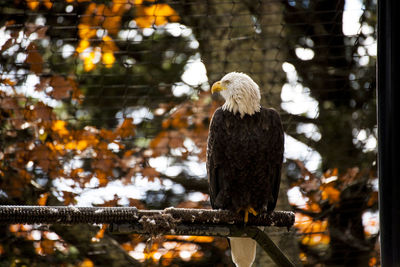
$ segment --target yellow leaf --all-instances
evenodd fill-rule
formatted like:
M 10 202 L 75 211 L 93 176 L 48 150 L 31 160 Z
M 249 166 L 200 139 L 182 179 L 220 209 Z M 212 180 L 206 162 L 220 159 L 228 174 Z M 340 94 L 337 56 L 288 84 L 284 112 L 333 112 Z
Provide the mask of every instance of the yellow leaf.
M 142 28 L 146 28 L 150 27 L 154 24 L 158 26 L 166 24 L 169 21 L 179 21 L 180 19 L 175 10 L 171 8 L 168 4 L 157 4 L 149 6 L 137 6 L 138 12 L 137 16 L 135 20 L 138 26 Z
M 84 39 L 79 42 L 79 46 L 76 49 L 77 52 L 80 53 L 84 52 L 84 50 L 88 48 L 90 46 L 90 42 L 86 39 Z
M 76 146 L 77 151 L 78 150 L 82 150 L 81 151 L 87 148 L 88 146 L 88 142 L 85 140 L 80 140 Z
M 179 21 L 180 18 L 179 17 L 175 11 L 175 10 L 171 8 L 168 4 L 155 4 L 156 8 L 153 14 L 156 18 L 155 23 L 157 25 L 162 25 L 166 23 L 168 18 L 171 21 Z M 157 20 L 161 19 L 160 20 L 160 21 Z
M 111 52 L 107 52 L 102 54 L 102 61 L 104 65 L 108 68 L 111 68 L 114 62 L 115 62 L 115 58 L 113 53 Z
M 77 143 L 76 145 L 76 141 L 70 141 L 72 142 L 68 142 L 65 146 L 65 149 L 72 150 L 76 149 Z
M 58 133 L 60 136 L 67 135 L 69 134 L 68 130 L 65 128 L 66 122 L 61 120 L 55 120 L 57 121 L 53 121 L 52 125 L 52 129 L 53 131 Z
M 93 28 L 91 25 L 81 23 L 81 24 L 78 25 L 79 33 L 80 38 L 84 40 L 86 39 L 87 40 L 92 38 L 96 36 L 96 33 L 97 31 L 94 26 Z
M 94 263 L 89 259 L 87 258 L 78 266 L 81 267 L 94 267 Z
M 48 134 L 45 132 L 44 133 L 39 135 L 39 140 L 43 142 L 46 140 Z
M 325 244 L 325 245 L 329 243 L 329 236 L 324 234 L 309 234 L 311 235 L 306 235 L 301 241 L 302 244 L 310 246 L 313 246 L 321 244 Z
M 93 70 L 95 67 L 94 59 L 95 57 L 95 52 L 91 52 L 86 56 L 84 58 L 84 70 L 88 72 L 89 71 Z

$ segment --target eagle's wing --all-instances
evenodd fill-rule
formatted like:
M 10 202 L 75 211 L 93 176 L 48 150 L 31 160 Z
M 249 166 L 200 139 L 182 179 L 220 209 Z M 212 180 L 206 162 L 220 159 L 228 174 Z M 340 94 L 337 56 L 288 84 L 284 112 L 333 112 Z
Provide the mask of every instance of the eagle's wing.
M 218 138 L 218 132 L 219 134 L 218 128 L 221 123 L 222 117 L 222 109 L 218 108 L 215 112 L 211 120 L 209 131 L 207 146 L 207 168 L 209 187 L 210 200 L 212 208 L 216 208 L 216 198 L 220 190 L 219 186 L 217 165 L 216 161 L 218 157 L 215 153 L 219 152 L 215 149 L 216 141 Z
M 268 127 L 269 142 L 268 151 L 266 151 L 268 159 L 267 160 L 268 164 L 270 164 L 270 181 L 272 184 L 271 190 L 272 189 L 273 202 L 268 202 L 268 211 L 273 211 L 275 208 L 277 202 L 280 184 L 281 178 L 281 171 L 283 159 L 284 149 L 284 133 L 282 123 L 279 114 L 273 109 L 262 109 L 262 121 L 263 127 Z
M 242 119 L 234 123 L 230 114 L 225 114 L 223 110 L 218 108 L 211 119 L 207 147 L 207 168 L 210 198 L 212 208 L 235 209 L 248 205 L 243 202 L 251 201 L 259 208 L 265 205 L 268 211 L 272 211 L 275 208 L 278 196 L 280 183 L 284 144 L 284 135 L 282 125 L 279 114 L 275 110 L 271 109 L 262 108 L 258 118 L 249 119 L 238 124 Z M 247 174 L 242 171 L 250 166 L 258 170 L 250 169 Z M 228 179 L 238 171 L 236 180 Z M 266 190 L 256 190 L 261 187 L 268 186 Z M 253 176 L 258 177 L 264 180 L 251 179 Z M 246 145 L 251 145 L 252 149 L 245 149 Z M 229 183 L 236 183 L 236 187 L 232 187 Z M 229 134 L 228 128 L 236 133 Z M 230 139 L 235 138 L 235 143 Z M 258 198 L 256 202 L 253 201 Z

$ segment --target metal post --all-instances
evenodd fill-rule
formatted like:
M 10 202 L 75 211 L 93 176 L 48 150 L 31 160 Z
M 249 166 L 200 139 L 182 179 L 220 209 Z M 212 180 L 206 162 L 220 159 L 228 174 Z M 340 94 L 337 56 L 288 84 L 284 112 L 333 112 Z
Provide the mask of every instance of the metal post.
M 400 98 L 400 41 L 395 36 L 400 34 L 396 25 L 395 18 L 399 16 L 400 8 L 400 1 L 384 0 L 378 0 L 378 65 L 377 69 L 378 87 L 377 93 L 378 97 L 378 157 L 379 191 L 380 229 L 381 255 L 381 266 L 400 266 L 400 164 L 399 160 L 400 146 L 400 130 L 398 126 L 400 119 Z

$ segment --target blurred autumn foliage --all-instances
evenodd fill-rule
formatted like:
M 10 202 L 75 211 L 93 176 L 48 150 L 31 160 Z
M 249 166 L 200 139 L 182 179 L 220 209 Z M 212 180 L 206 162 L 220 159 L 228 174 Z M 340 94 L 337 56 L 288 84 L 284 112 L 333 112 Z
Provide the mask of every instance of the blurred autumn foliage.
M 376 126 L 373 89 L 374 55 L 369 55 L 367 64 L 361 65 L 362 47 L 373 34 L 363 29 L 358 36 L 344 36 L 341 28 L 344 0 L 332 6 L 333 1 L 261 1 L 256 5 L 247 0 L 228 1 L 84 0 L 14 0 L 0 3 L 0 205 L 66 205 L 135 206 L 141 209 L 161 209 L 169 206 L 193 208 L 209 208 L 207 182 L 204 171 L 207 135 L 210 118 L 221 102 L 221 98 L 211 98 L 208 85 L 226 72 L 235 70 L 248 72 L 262 86 L 263 104 L 272 104 L 283 116 L 286 133 L 305 144 L 323 158 L 318 169 L 309 172 L 303 161 L 286 158 L 283 184 L 290 189 L 279 196 L 290 203 L 282 208 L 296 210 L 295 243 L 287 248 L 306 266 L 329 265 L 379 266 L 376 223 L 377 197 L 374 151 L 365 147 L 372 137 Z M 107 233 L 106 226 L 16 225 L 0 227 L 0 262 L 6 266 L 180 266 L 231 266 L 226 239 L 200 236 L 175 236 L 151 237 L 134 235 L 114 236 Z M 283 62 L 295 68 L 296 81 L 311 92 L 307 94 L 318 103 L 319 113 L 313 118 L 304 113 L 295 115 L 284 108 L 283 86 L 294 82 L 290 73 L 282 70 Z M 360 17 L 360 27 L 374 25 L 376 2 L 363 0 L 365 13 Z M 302 60 L 296 53 L 298 48 L 313 50 L 314 60 Z M 302 130 L 306 124 L 315 124 L 321 137 L 316 139 Z M 199 63 L 208 70 L 206 80 Z M 314 25 L 325 25 L 323 29 L 314 29 Z M 257 262 L 258 266 L 265 266 L 266 262 Z
M 195 105 L 171 94 L 172 81 L 181 75 L 186 62 L 194 51 L 182 54 L 180 61 L 167 58 L 147 66 L 147 62 L 163 55 L 168 46 L 177 51 L 186 45 L 185 37 L 174 37 L 168 32 L 155 35 L 144 35 L 145 30 L 181 19 L 170 5 L 151 1 L 127 1 L 117 0 L 104 3 L 85 1 L 14 1 L 13 10 L 29 10 L 37 20 L 32 20 L 29 16 L 2 18 L 2 33 L 7 40 L 1 44 L 3 73 L 0 82 L 1 129 L 0 180 L 3 204 L 77 205 L 77 197 L 82 190 L 103 188 L 116 179 L 124 185 L 132 184 L 136 179 L 144 179 L 150 182 L 163 183 L 162 176 L 149 162 L 150 158 L 169 154 L 171 149 L 179 149 L 185 157 L 199 154 L 204 162 L 209 117 L 218 105 L 211 105 L 210 93 L 204 92 L 199 95 Z M 34 226 L 12 225 L 2 230 L 8 241 L 0 243 L 1 260 L 11 265 L 73 264 L 77 266 L 94 266 L 102 262 L 78 251 L 81 240 L 72 238 L 77 232 L 69 232 L 64 229 L 41 231 Z M 121 246 L 134 260 L 159 263 L 168 267 L 172 262 L 202 261 L 226 250 L 227 242 L 209 237 L 167 237 L 151 245 L 143 238 L 133 235 L 121 240 Z M 120 101 L 109 94 L 122 95 L 115 86 L 120 79 L 106 74 L 116 72 L 134 81 L 125 81 L 128 85 L 166 83 L 163 89 L 158 87 L 160 99 L 148 105 L 157 114 L 153 125 L 129 115 L 128 109 L 143 101 L 142 97 L 150 91 L 155 91 L 151 87 L 138 89 L 135 99 L 126 94 L 125 83 L 120 85 L 127 98 L 121 107 L 115 105 Z M 128 204 L 140 208 L 147 208 L 146 202 L 153 208 L 163 208 L 166 203 L 184 207 L 205 207 L 201 204 L 181 199 L 157 204 L 149 193 L 149 200 L 127 198 Z M 163 39 L 157 55 L 127 54 L 121 54 L 121 50 L 131 46 L 133 52 L 142 50 L 147 38 Z M 130 38 L 120 39 L 122 25 L 127 25 L 142 39 L 133 45 Z M 98 86 L 108 85 L 114 85 L 112 92 L 103 94 L 106 100 L 110 102 L 97 105 Z M 94 230 L 94 235 L 83 242 L 95 243 L 104 241 L 105 226 L 98 231 Z M 104 201 L 101 206 L 119 206 L 122 196 L 114 195 L 113 199 Z M 192 147 L 186 148 L 183 141 L 188 137 L 195 141 L 201 152 L 194 152 Z M 62 28 L 70 25 L 75 28 L 71 39 L 64 35 Z M 21 63 L 15 61 L 13 48 L 25 54 Z M 112 266 L 124 266 L 129 260 L 116 257 Z M 60 26 L 59 30 L 46 26 L 55 20 Z M 116 60 L 128 62 L 132 66 L 116 66 Z M 55 184 L 64 182 L 70 185 L 69 190 Z M 126 113 L 115 119 L 116 112 L 124 109 Z M 62 12 L 65 16 L 53 16 L 50 12 Z M 53 53 L 54 45 L 60 47 L 60 53 Z M 88 118 L 98 122 L 92 125 L 85 122 Z M 46 21 L 45 25 L 37 21 L 41 18 Z M 27 76 L 36 79 L 32 81 L 25 80 Z M 77 110 L 83 111 L 84 115 L 78 116 Z M 98 76 L 105 78 L 98 84 Z M 7 7 L 2 7 L 2 12 L 8 12 Z M 107 110 L 110 104 L 116 110 Z M 80 80 L 89 73 L 87 80 Z M 17 71 L 23 75 L 12 75 Z
M 311 265 L 324 260 L 329 265 L 335 265 L 354 262 L 358 265 L 362 262 L 367 267 L 371 259 L 375 259 L 375 265 L 380 254 L 375 249 L 378 237 L 376 226 L 376 218 L 367 222 L 372 227 L 364 226 L 363 217 L 365 212 L 374 213 L 378 208 L 377 178 L 375 173 L 361 171 L 357 168 L 348 169 L 345 173 L 339 174 L 337 169 L 329 170 L 323 173 L 321 177 L 317 177 L 306 169 L 302 163 L 298 162 L 296 164 L 300 170 L 303 177 L 294 184 L 291 190 L 298 190 L 301 194 L 302 201 L 292 204 L 296 212 L 296 226 L 302 234 L 300 247 L 303 251 L 301 255 L 301 260 Z M 346 251 L 346 247 L 350 243 L 354 249 Z

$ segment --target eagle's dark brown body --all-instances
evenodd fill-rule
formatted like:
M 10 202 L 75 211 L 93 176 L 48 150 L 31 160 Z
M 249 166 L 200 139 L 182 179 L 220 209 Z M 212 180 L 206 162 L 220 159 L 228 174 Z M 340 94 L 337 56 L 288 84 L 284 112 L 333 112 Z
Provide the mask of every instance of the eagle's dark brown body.
M 275 110 L 263 108 L 253 115 L 246 115 L 242 118 L 237 114 L 218 108 L 215 112 L 210 125 L 207 150 L 207 167 L 210 190 L 211 207 L 231 210 L 235 212 L 251 207 L 258 212 L 265 211 L 271 211 L 275 208 L 279 190 L 281 170 L 284 146 L 284 135 L 279 114 Z

